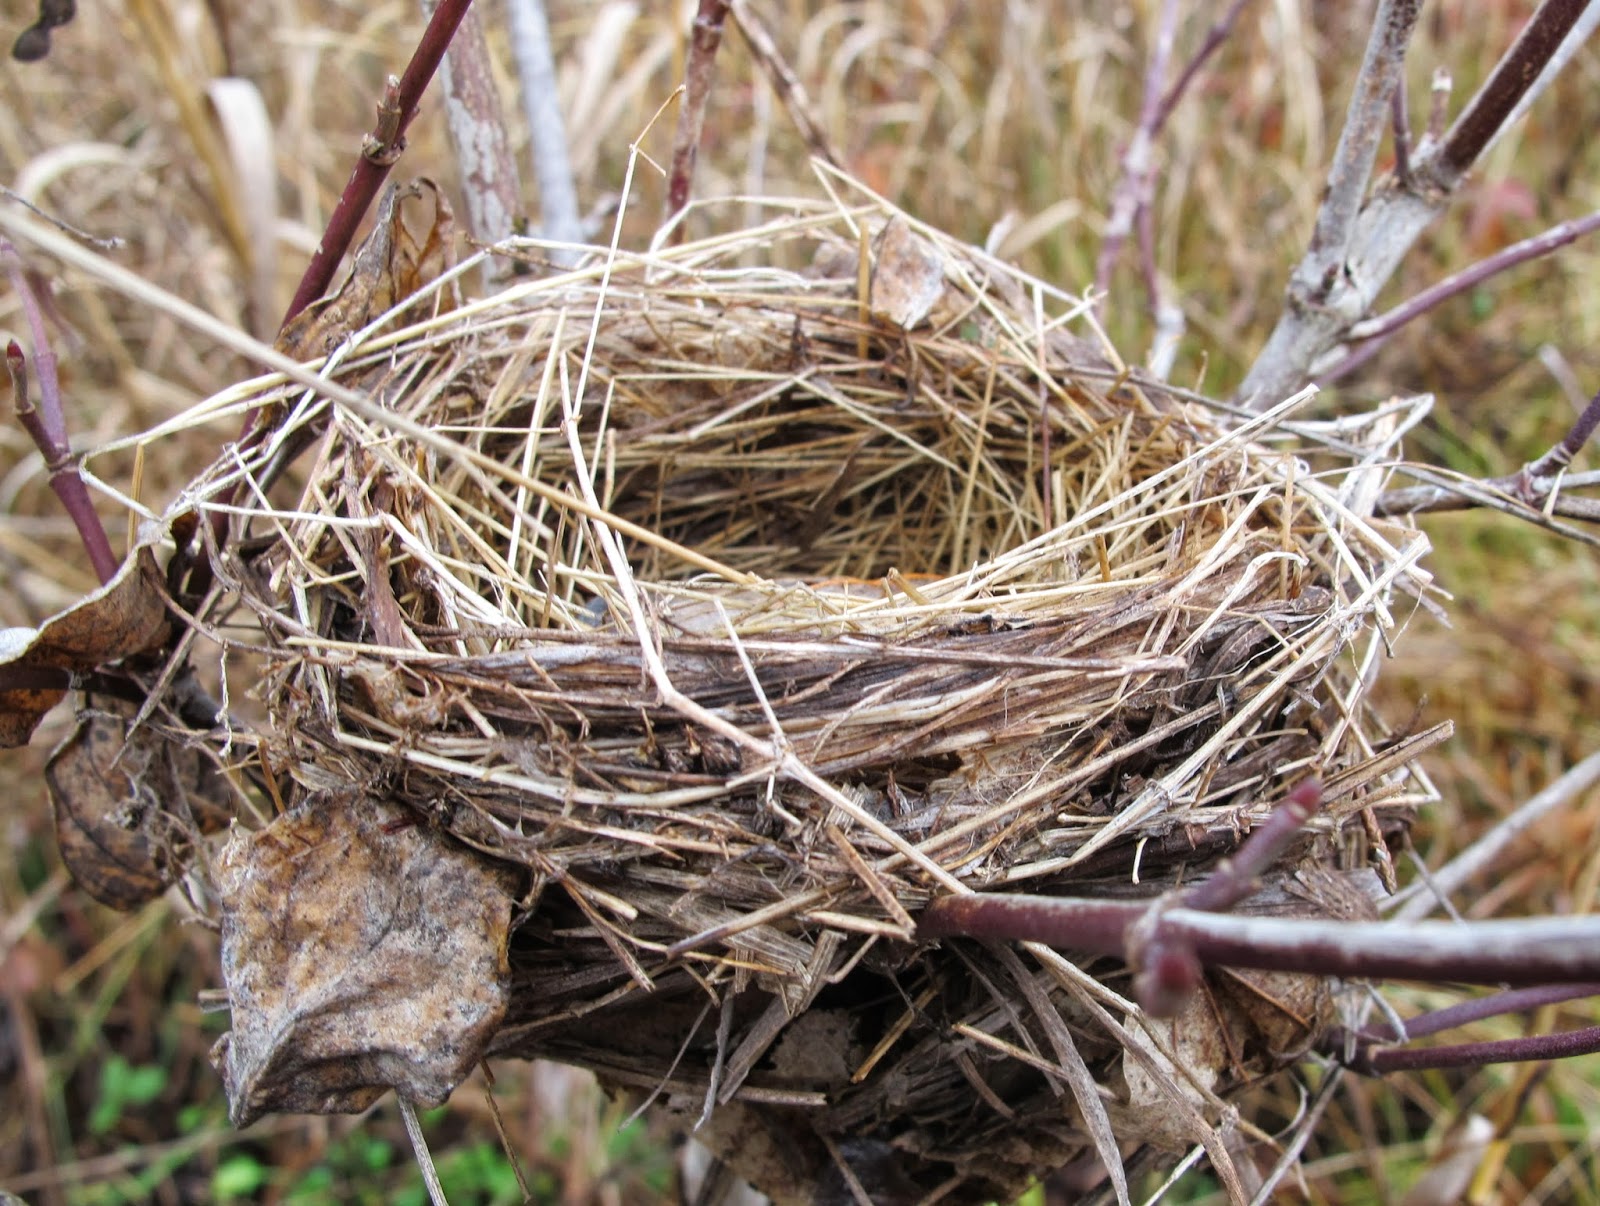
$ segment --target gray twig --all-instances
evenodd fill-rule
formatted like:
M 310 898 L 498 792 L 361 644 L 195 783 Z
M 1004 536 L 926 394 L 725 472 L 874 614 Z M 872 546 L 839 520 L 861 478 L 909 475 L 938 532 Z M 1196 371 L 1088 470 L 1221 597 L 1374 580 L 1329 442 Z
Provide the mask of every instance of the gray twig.
M 548 18 L 543 0 L 508 0 L 512 48 L 521 87 L 523 105 L 530 132 L 531 153 L 539 185 L 542 237 L 558 243 L 579 244 L 585 241 L 551 45 Z M 552 250 L 550 258 L 560 266 L 570 266 L 578 256 L 577 250 Z
M 469 234 L 487 244 L 509 237 L 521 205 L 521 187 L 515 159 L 512 155 L 483 26 L 476 9 L 469 9 L 458 27 L 441 64 L 440 77 L 449 134 L 460 175 Z M 423 14 L 431 16 L 437 0 L 422 0 Z

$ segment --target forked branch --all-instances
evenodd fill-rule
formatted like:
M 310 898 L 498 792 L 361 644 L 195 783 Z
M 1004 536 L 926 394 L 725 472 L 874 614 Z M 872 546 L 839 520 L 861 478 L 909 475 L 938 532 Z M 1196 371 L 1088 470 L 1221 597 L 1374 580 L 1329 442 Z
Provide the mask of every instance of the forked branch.
M 1592 22 L 1584 15 L 1592 0 L 1545 0 L 1448 132 L 1408 149 L 1406 168 L 1366 195 L 1382 132 L 1393 123 L 1393 98 L 1417 14 L 1418 0 L 1382 0 L 1306 255 L 1291 275 L 1284 312 L 1239 389 L 1238 401 L 1256 410 L 1267 408 L 1309 380 L 1320 360 L 1351 336 L 1420 234 L 1442 212 L 1466 173 L 1511 120 L 1523 113 Z

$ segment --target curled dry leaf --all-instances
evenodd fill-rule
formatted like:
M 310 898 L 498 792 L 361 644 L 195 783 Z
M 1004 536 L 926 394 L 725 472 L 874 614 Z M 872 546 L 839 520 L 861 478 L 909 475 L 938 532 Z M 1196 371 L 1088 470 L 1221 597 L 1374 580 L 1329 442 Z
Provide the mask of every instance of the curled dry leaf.
M 277 348 L 298 359 L 307 360 L 323 356 L 352 333 L 359 330 L 424 287 L 448 267 L 454 224 L 453 212 L 436 184 L 428 178 L 419 178 L 406 186 L 390 185 L 380 202 L 372 231 L 357 250 L 349 276 L 335 293 L 309 305 L 279 333 Z M 404 221 L 404 201 L 422 196 L 425 190 L 433 197 L 434 219 L 419 242 Z
M 126 718 L 105 711 L 84 710 L 71 734 L 52 753 L 44 773 L 54 812 L 56 834 L 63 861 L 79 886 L 100 902 L 118 910 L 131 910 L 160 895 L 184 871 L 195 834 L 220 827 L 225 805 L 217 796 L 223 786 L 197 750 L 180 744 L 157 730 L 141 727 L 130 732 Z
M 419 1104 L 439 1104 L 472 1069 L 505 1013 L 509 992 L 507 952 L 511 901 L 501 872 L 408 813 L 377 799 L 318 796 L 283 815 L 262 831 L 234 835 L 219 857 L 214 876 L 221 906 L 223 975 L 232 1011 L 232 1030 L 217 1042 L 211 1057 L 224 1078 L 233 1122 L 240 1127 L 268 1112 L 359 1112 L 391 1088 Z
M 170 632 L 170 618 L 163 601 L 163 579 L 150 544 L 143 544 L 118 572 L 117 576 L 75 606 L 47 620 L 41 628 L 0 629 L 0 749 L 25 745 L 42 717 L 65 697 L 65 690 L 54 683 L 52 672 L 86 673 L 132 655 L 162 647 Z

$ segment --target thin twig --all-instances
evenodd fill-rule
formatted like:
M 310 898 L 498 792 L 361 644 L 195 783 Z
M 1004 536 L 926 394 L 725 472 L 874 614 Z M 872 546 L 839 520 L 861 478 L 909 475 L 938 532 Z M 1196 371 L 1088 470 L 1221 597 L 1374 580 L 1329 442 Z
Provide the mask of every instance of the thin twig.
M 1404 1020 L 1404 1033 L 1396 1034 L 1391 1025 L 1379 1030 L 1369 1027 L 1358 1037 L 1375 1042 L 1405 1041 L 1426 1037 L 1480 1020 L 1529 1011 L 1586 997 L 1600 995 L 1600 982 L 1540 986 L 1505 991 L 1474 998 Z
M 1296 785 L 1261 825 L 1254 829 L 1232 857 L 1224 859 L 1207 879 L 1184 894 L 1182 898 L 1183 907 L 1200 910 L 1225 910 L 1240 902 L 1258 888 L 1257 880 L 1296 839 L 1307 822 L 1316 814 L 1322 798 L 1322 785 L 1317 779 L 1307 779 Z
M 686 62 L 684 92 L 673 142 L 664 225 L 673 222 L 688 204 L 712 81 L 715 57 L 721 42 L 723 28 L 730 5 L 729 0 L 700 0 L 693 23 Z M 681 226 L 669 236 L 674 244 L 682 240 Z
M 1352 343 L 1364 344 L 1372 340 L 1385 338 L 1409 322 L 1453 297 L 1473 288 L 1493 276 L 1530 260 L 1546 255 L 1600 228 L 1600 210 L 1583 217 L 1561 223 L 1539 234 L 1520 241 L 1438 282 L 1380 316 L 1360 322 L 1349 328 L 1348 337 Z M 1337 378 L 1345 371 L 1342 363 L 1318 375 L 1325 379 Z
M 1386 491 L 1375 501 L 1375 514 L 1412 514 L 1501 504 L 1501 508 L 1526 517 L 1530 511 L 1544 518 L 1555 516 L 1600 522 L 1600 500 L 1567 493 L 1573 489 L 1600 484 L 1600 477 L 1592 473 L 1568 475 L 1565 471 L 1600 427 L 1600 391 L 1588 402 L 1566 434 L 1550 450 L 1515 473 L 1491 479 L 1463 479 L 1456 484 L 1447 481 Z
M 765 73 L 770 86 L 779 99 L 812 154 L 835 168 L 841 167 L 844 160 L 832 143 L 822 122 L 816 114 L 810 97 L 801 81 L 779 51 L 776 40 L 758 12 L 745 0 L 733 0 L 731 9 L 735 25 L 755 60 Z
M 1547 1061 L 1600 1052 L 1600 1026 L 1591 1026 L 1554 1034 L 1530 1035 L 1514 1039 L 1486 1041 L 1430 1047 L 1381 1046 L 1374 1048 L 1360 1048 L 1344 1063 L 1353 1070 L 1371 1075 L 1382 1075 L 1394 1072 L 1430 1069 L 1473 1069 L 1494 1063 Z
M 38 217 L 79 241 L 102 251 L 116 250 L 126 246 L 126 240 L 118 236 L 101 237 L 93 235 L 40 208 L 25 197 L 0 184 L 0 196 L 24 207 Z
M 448 1202 L 431 1155 L 423 1130 L 414 1105 L 409 1099 L 397 1093 L 396 1097 L 408 1137 L 412 1145 L 415 1158 L 427 1189 L 432 1206 L 448 1206 Z
M 43 457 L 51 486 L 72 521 L 100 583 L 109 582 L 117 573 L 121 562 L 112 549 L 103 523 L 95 510 L 72 451 L 65 418 L 56 359 L 50 344 L 40 305 L 24 271 L 19 253 L 10 241 L 0 237 L 0 266 L 16 291 L 33 344 L 34 375 L 38 379 L 39 398 L 36 406 L 31 394 L 27 359 L 16 340 L 9 341 L 5 355 L 17 418 Z
M 1591 0 L 1543 0 L 1505 55 L 1445 135 L 1436 155 L 1430 156 L 1427 175 L 1434 187 L 1451 190 L 1507 125 L 1513 114 L 1520 114 L 1556 74 L 1549 65 L 1559 63 L 1558 54 Z
M 1440 898 L 1452 895 L 1472 879 L 1489 868 L 1520 835 L 1548 814 L 1567 805 L 1575 798 L 1600 783 L 1600 751 L 1588 756 L 1496 824 L 1469 847 L 1433 873 L 1430 886 L 1419 891 L 1415 886 L 1391 900 L 1400 906 L 1395 914 L 1397 920 L 1408 921 L 1423 918 L 1435 909 Z
M 1199 48 L 1161 99 L 1155 119 L 1155 129 L 1162 129 L 1171 113 L 1205 64 L 1231 34 L 1233 27 L 1249 0 L 1233 0 L 1229 8 L 1209 29 Z
M 585 240 L 570 159 L 567 132 L 562 110 L 544 0 L 509 0 L 508 11 L 512 49 L 520 82 L 523 106 L 530 133 L 530 148 L 539 185 L 542 237 L 559 243 L 578 244 Z M 567 267 L 576 262 L 576 250 L 552 250 L 551 258 L 558 266 Z

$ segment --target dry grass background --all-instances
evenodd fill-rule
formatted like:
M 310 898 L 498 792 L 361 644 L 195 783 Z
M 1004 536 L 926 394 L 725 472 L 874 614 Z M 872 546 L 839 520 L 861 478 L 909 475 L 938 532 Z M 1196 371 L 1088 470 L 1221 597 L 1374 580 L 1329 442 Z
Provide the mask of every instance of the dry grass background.
M 49 61 L 0 67 L 0 181 L 92 232 L 125 238 L 119 262 L 233 323 L 269 327 L 296 280 L 369 121 L 383 75 L 404 65 L 421 22 L 413 4 L 105 0 L 57 33 Z M 0 1184 L 40 1202 L 207 1201 L 231 1187 L 257 1200 L 420 1201 L 394 1119 L 271 1120 L 234 1134 L 203 1050 L 221 1025 L 196 1002 L 215 982 L 213 940 L 162 903 L 125 918 L 80 898 L 57 869 L 38 769 L 62 716 L 28 750 L 6 756 L 0 830 Z M 999 252 L 1068 289 L 1086 286 L 1137 98 L 1156 3 L 1105 6 L 1082 0 L 830 4 L 769 0 L 763 11 L 851 171 L 924 220 L 979 244 L 1000 226 Z M 1303 245 L 1364 33 L 1367 5 L 1257 0 L 1162 139 L 1157 260 L 1189 322 L 1173 380 L 1221 395 L 1234 385 L 1276 314 L 1288 268 Z M 1600 575 L 1594 552 L 1488 515 L 1430 519 L 1436 575 L 1455 596 L 1449 626 L 1418 616 L 1380 690 L 1393 721 L 1456 719 L 1459 737 L 1429 764 L 1448 802 L 1417 835 L 1421 854 L 1435 862 L 1600 743 L 1600 641 L 1593 613 Z M 1411 454 L 1462 469 L 1502 474 L 1545 449 L 1569 424 L 1573 406 L 1555 371 L 1564 359 L 1585 392 L 1600 384 L 1600 245 L 1577 245 L 1439 309 L 1321 403 L 1332 410 L 1400 391 L 1437 390 L 1440 404 Z M 1356 1083 L 1336 1101 L 1307 1160 L 1307 1192 L 1318 1202 L 1398 1201 L 1470 1112 L 1490 1117 L 1507 1143 L 1482 1156 L 1480 1201 L 1596 1201 L 1600 1069 L 1592 1058 L 1541 1069 L 1500 1068 Z M 1488 160 L 1451 216 L 1424 240 L 1390 291 L 1395 300 L 1515 238 L 1600 207 L 1600 145 L 1584 134 L 1600 120 L 1600 57 L 1589 50 Z M 143 429 L 250 372 L 240 360 L 88 280 L 43 264 L 64 321 L 57 341 L 76 443 L 83 448 Z M 629 150 L 679 78 L 685 25 L 683 5 L 567 2 L 551 6 L 580 194 L 606 233 Z M 547 1201 L 658 1201 L 671 1181 L 662 1147 L 573 1073 L 505 1067 L 496 1092 L 516 1151 Z M 0 425 L 0 625 L 32 624 L 90 589 L 94 579 L 21 431 Z M 737 36 L 730 35 L 719 62 L 697 188 L 700 195 L 816 192 L 802 146 Z M 1600 877 L 1599 800 L 1593 793 L 1519 843 L 1471 907 L 1477 913 L 1588 909 Z M 1429 5 L 1408 62 L 1415 121 L 1422 120 L 1432 67 L 1449 65 L 1465 97 L 1532 4 L 1442 0 Z M 430 1128 L 437 1153 L 471 1200 L 489 1200 L 508 1183 L 481 1086 L 468 1084 Z M 100 474 L 159 510 L 234 431 L 226 424 L 95 463 Z M 205 82 L 229 74 L 253 82 L 271 119 L 271 147 L 247 135 L 248 159 L 271 166 L 268 189 L 236 176 L 205 101 Z M 1139 358 L 1149 330 L 1131 254 L 1116 275 L 1105 324 L 1128 358 Z M 437 105 L 427 104 L 399 170 L 454 184 Z M 623 241 L 642 245 L 665 190 L 658 174 L 641 172 Z M 28 0 L 0 0 L 0 32 L 8 38 L 34 18 Z M 640 150 L 664 163 L 671 123 L 644 132 Z M 1216 14 L 1205 10 L 1183 27 L 1180 60 Z M 496 54 L 508 64 L 497 4 L 483 4 Z M 0 297 L 0 332 L 22 327 L 10 294 Z M 272 306 L 251 302 L 253 272 L 268 281 Z M 1405 989 L 1392 995 L 1406 1012 L 1430 998 Z M 1179 1192 L 1185 1201 L 1206 1195 L 1203 1175 Z

